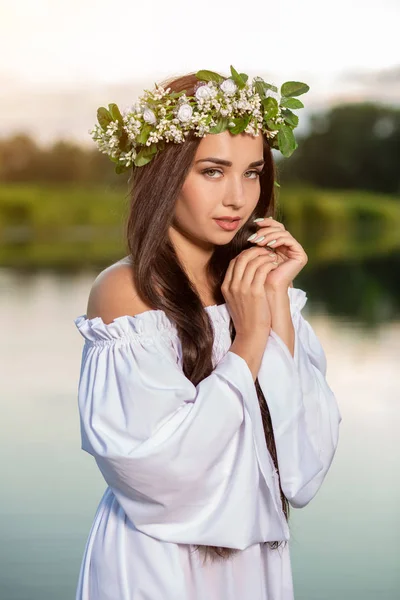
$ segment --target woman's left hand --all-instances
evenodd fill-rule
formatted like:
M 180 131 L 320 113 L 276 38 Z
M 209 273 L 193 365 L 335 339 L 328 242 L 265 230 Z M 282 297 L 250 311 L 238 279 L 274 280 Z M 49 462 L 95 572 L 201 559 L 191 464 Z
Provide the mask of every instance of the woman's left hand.
M 308 256 L 300 244 L 285 228 L 283 224 L 272 218 L 267 218 L 255 224 L 260 227 L 257 233 L 257 237 L 265 236 L 263 240 L 254 244 L 260 246 L 265 246 L 266 250 L 274 251 L 277 257 L 278 267 L 268 273 L 265 283 L 266 289 L 274 290 L 287 289 L 293 280 L 308 262 Z M 266 245 L 274 240 L 276 242 L 269 246 Z

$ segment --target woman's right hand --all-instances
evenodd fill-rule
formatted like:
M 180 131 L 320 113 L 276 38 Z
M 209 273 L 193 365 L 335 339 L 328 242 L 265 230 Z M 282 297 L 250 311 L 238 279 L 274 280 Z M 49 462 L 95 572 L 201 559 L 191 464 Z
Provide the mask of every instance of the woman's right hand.
M 225 299 L 236 330 L 236 335 L 245 339 L 260 337 L 268 337 L 271 326 L 271 315 L 266 293 L 264 286 L 266 278 L 269 272 L 277 268 L 276 254 L 263 247 L 252 247 L 244 250 L 231 260 L 221 287 L 221 291 Z

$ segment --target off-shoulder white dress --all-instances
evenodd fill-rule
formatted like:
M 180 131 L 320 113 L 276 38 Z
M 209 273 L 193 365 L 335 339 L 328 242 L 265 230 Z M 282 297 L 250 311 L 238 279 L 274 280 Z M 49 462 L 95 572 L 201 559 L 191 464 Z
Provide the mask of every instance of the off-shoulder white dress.
M 183 374 L 181 346 L 175 326 L 162 310 L 150 310 L 134 316 L 123 316 L 106 325 L 101 318 L 78 317 L 73 321 L 84 339 L 78 394 L 82 448 L 93 456 L 108 486 L 98 507 L 85 549 L 77 589 L 76 600 L 293 600 L 293 590 L 289 543 L 272 550 L 264 541 L 289 540 L 289 529 L 281 507 L 277 473 L 266 445 L 257 395 L 251 372 L 245 360 L 230 350 L 229 313 L 227 304 L 206 306 L 215 334 L 213 372 L 196 386 Z M 335 397 L 326 380 L 326 357 L 314 330 L 300 312 L 308 298 L 302 289 L 289 288 L 290 308 L 295 331 L 295 354 L 294 358 L 280 337 L 271 329 L 257 377 L 269 406 L 275 437 L 282 488 L 292 507 L 303 507 L 316 495 L 331 464 L 337 446 L 341 416 Z M 198 544 L 230 547 L 241 550 L 229 560 L 205 565 L 193 546 Z

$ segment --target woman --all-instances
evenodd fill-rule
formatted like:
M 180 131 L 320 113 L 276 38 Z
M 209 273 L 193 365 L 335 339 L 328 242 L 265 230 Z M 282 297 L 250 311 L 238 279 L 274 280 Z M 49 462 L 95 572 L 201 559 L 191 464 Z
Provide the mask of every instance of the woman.
M 85 341 L 79 385 L 79 404 L 83 449 L 93 455 L 108 486 L 100 503 L 86 545 L 76 596 L 79 600 L 293 600 L 293 589 L 289 550 L 288 507 L 304 507 L 317 493 L 331 464 L 337 445 L 341 417 L 335 398 L 326 381 L 326 358 L 320 342 L 300 312 L 307 300 L 305 292 L 292 286 L 292 281 L 308 261 L 304 249 L 274 216 L 274 167 L 271 146 L 289 155 L 296 146 L 291 141 L 285 104 L 308 87 L 290 81 L 278 106 L 274 88 L 257 77 L 251 85 L 231 67 L 231 79 L 205 70 L 179 78 L 147 94 L 123 117 L 115 104 L 98 111 L 100 127 L 92 131 L 101 151 L 108 153 L 121 173 L 133 163 L 131 205 L 126 231 L 129 255 L 97 276 L 90 293 L 86 314 L 74 320 Z

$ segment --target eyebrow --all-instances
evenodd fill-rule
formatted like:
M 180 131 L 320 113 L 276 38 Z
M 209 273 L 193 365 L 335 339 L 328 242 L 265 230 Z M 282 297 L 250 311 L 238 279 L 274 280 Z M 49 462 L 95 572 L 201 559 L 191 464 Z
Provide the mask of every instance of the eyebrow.
M 196 164 L 200 162 L 213 162 L 213 163 L 229 167 L 232 166 L 232 162 L 230 161 L 214 157 L 207 157 L 209 158 L 200 159 L 196 161 Z M 264 160 L 258 160 L 260 161 L 254 161 L 247 166 L 251 167 L 262 166 L 265 162 Z

